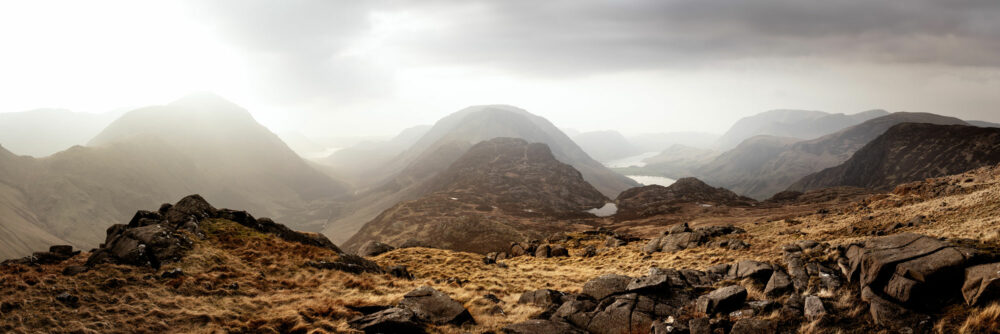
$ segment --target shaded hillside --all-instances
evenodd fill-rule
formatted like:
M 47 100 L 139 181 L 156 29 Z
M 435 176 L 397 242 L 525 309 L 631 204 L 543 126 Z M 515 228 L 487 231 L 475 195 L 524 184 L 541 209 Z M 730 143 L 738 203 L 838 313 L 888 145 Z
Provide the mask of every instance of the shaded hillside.
M 746 197 L 740 196 L 730 190 L 712 187 L 695 178 L 681 178 L 671 185 L 667 187 L 652 185 L 629 189 L 621 194 L 616 200 L 618 211 L 614 217 L 617 220 L 626 220 L 674 213 L 681 209 L 678 205 L 718 206 L 753 206 L 758 202 Z
M 322 163 L 331 166 L 339 173 L 344 175 L 360 187 L 368 186 L 383 179 L 384 175 L 382 170 L 388 162 L 411 146 L 432 127 L 428 125 L 421 125 L 405 129 L 388 141 L 380 142 L 363 142 L 356 145 L 339 150 L 319 161 Z
M 640 185 L 634 181 L 612 171 L 590 157 L 567 136 L 545 119 L 511 106 L 478 106 L 467 108 L 439 120 L 430 130 L 408 149 L 396 157 L 381 169 L 386 178 L 371 189 L 360 194 L 348 214 L 331 220 L 323 231 L 336 242 L 342 242 L 383 211 L 400 202 L 415 199 L 428 192 L 425 184 L 439 172 L 443 171 L 469 147 L 479 142 L 499 137 L 521 138 L 531 142 L 546 144 L 558 161 L 568 164 L 580 172 L 583 178 L 606 196 L 611 197 L 626 189 Z
M 30 167 L 1 175 L 0 181 L 16 190 L 12 198 L 22 198 L 27 213 L 16 215 L 34 217 L 39 228 L 78 247 L 93 247 L 103 240 L 104 226 L 127 218 L 136 207 L 149 207 L 189 193 L 200 192 L 226 206 L 245 207 L 269 216 L 284 219 L 295 228 L 318 231 L 328 215 L 307 216 L 302 213 L 329 203 L 332 198 L 347 193 L 346 187 L 309 166 L 268 130 L 254 121 L 247 111 L 217 97 L 203 95 L 188 97 L 167 105 L 140 109 L 125 114 L 91 141 L 91 147 L 78 146 L 45 158 L 22 162 Z
M 727 150 L 735 147 L 743 141 L 749 138 L 761 135 L 796 138 L 801 139 L 813 139 L 861 123 L 870 119 L 888 115 L 885 110 L 872 110 L 850 115 L 840 114 L 834 114 L 818 111 L 796 110 L 772 110 L 743 118 L 736 122 L 716 143 L 716 149 Z
M 594 131 L 581 133 L 573 136 L 572 140 L 591 157 L 596 160 L 602 162 L 606 162 L 631 156 L 642 153 L 639 149 L 630 143 L 621 133 L 611 130 L 605 131 Z
M 787 188 L 802 177 L 842 163 L 851 157 L 853 153 L 894 125 L 906 122 L 914 122 L 940 124 L 967 124 L 956 118 L 927 113 L 917 113 L 897 112 L 887 116 L 879 117 L 837 132 L 816 139 L 796 142 L 770 140 L 765 148 L 756 142 L 745 143 L 723 154 L 700 169 L 701 173 L 695 175 L 713 185 L 720 186 L 741 194 L 758 199 L 764 199 Z
M 1000 129 L 957 125 L 943 125 L 912 123 L 904 123 L 893 126 L 882 135 L 860 149 L 848 160 L 842 164 L 805 177 L 791 186 L 789 190 L 799 191 L 838 186 L 848 186 L 861 187 L 879 190 L 886 190 L 902 183 L 959 173 L 980 167 L 1000 163 Z
M 82 145 L 91 139 L 109 124 L 121 115 L 120 111 L 96 114 L 92 113 L 75 112 L 61 109 L 38 109 L 21 112 L 0 113 L 0 144 L 10 151 L 20 155 L 28 155 L 36 157 L 43 157 L 69 148 L 75 145 Z
M 435 176 L 428 184 L 427 189 L 430 193 L 415 200 L 397 204 L 366 224 L 344 246 L 348 249 L 355 249 L 367 241 L 377 241 L 397 245 L 413 239 L 420 244 L 456 250 L 482 252 L 500 249 L 509 243 L 558 231 L 544 222 L 546 218 L 588 217 L 584 210 L 602 206 L 608 200 L 584 179 L 572 166 L 557 161 L 546 145 L 513 138 L 496 138 L 475 145 L 444 171 Z

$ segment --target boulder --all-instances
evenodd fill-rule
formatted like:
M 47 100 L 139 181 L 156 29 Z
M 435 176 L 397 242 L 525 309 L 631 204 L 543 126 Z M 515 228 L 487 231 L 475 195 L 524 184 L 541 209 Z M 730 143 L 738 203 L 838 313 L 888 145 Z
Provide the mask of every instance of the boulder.
M 626 290 L 630 292 L 657 293 L 662 293 L 669 292 L 672 287 L 685 287 L 689 285 L 682 273 L 676 270 L 670 269 L 662 269 L 653 267 L 649 269 L 649 273 L 645 276 L 634 279 L 626 286 Z
M 629 294 L 616 296 L 612 302 L 602 309 L 598 310 L 594 315 L 587 327 L 587 331 L 591 333 L 602 334 L 612 334 L 636 332 L 644 331 L 649 329 L 653 321 L 652 317 L 648 313 L 640 312 L 635 312 L 638 302 L 638 294 Z
M 388 308 L 350 321 L 349 324 L 352 328 L 360 330 L 366 333 L 425 333 L 424 327 L 419 321 L 414 312 L 404 308 Z
M 550 257 L 551 246 L 547 244 L 543 245 L 541 245 L 537 247 L 534 253 L 534 256 L 537 257 L 542 258 L 546 258 Z
M 676 224 L 670 227 L 668 231 L 668 234 L 677 234 L 687 232 L 691 232 L 691 230 L 686 222 L 682 223 Z
M 793 284 L 789 275 L 782 271 L 775 270 L 768 281 L 764 290 L 765 295 L 769 297 L 777 297 L 791 292 L 794 288 Z
M 688 325 L 689 330 L 691 334 L 711 334 L 712 332 L 711 323 L 709 318 L 696 318 L 689 320 Z
M 806 290 L 808 288 L 809 276 L 806 269 L 801 250 L 798 251 L 786 252 L 784 256 L 789 275 L 795 291 L 801 292 Z M 800 249 L 797 245 L 796 249 Z
M 727 277 L 734 279 L 742 279 L 749 278 L 761 284 L 765 283 L 772 276 L 773 268 L 770 264 L 751 260 L 745 260 L 735 263 L 729 270 Z
M 535 319 L 509 325 L 503 328 L 500 332 L 507 334 L 560 334 L 564 333 L 569 334 L 582 334 L 586 332 L 580 330 L 565 322 L 549 320 Z
M 621 239 L 614 236 L 608 236 L 605 242 L 605 246 L 610 247 L 618 247 L 627 245 L 626 241 Z
M 944 241 L 913 233 L 901 233 L 895 235 L 872 239 L 866 242 L 863 247 L 852 247 L 848 249 L 847 256 L 850 263 L 848 277 L 857 280 L 862 287 L 871 287 L 871 292 L 905 305 L 930 309 L 935 308 L 953 296 L 957 296 L 957 290 L 944 289 L 940 287 L 958 284 L 964 277 L 965 273 L 962 268 L 978 255 L 973 249 L 954 246 Z
M 166 222 L 175 226 L 179 226 L 184 223 L 190 220 L 199 221 L 216 216 L 217 210 L 198 194 L 194 194 L 185 197 L 172 206 L 167 209 L 163 216 Z
M 128 229 L 108 247 L 112 259 L 118 263 L 158 268 L 162 263 L 176 261 L 191 247 L 192 243 L 187 237 L 178 234 L 160 224 L 157 224 Z
M 619 294 L 625 292 L 632 279 L 631 277 L 614 274 L 606 274 L 593 279 L 585 283 L 582 290 L 583 294 L 593 297 L 597 300 L 601 300 L 609 296 Z
M 523 292 L 518 301 L 519 304 L 527 304 L 545 308 L 561 305 L 563 293 L 554 290 L 546 289 L 540 289 L 538 290 Z
M 353 254 L 340 254 L 335 260 L 331 261 L 322 260 L 316 261 L 309 261 L 304 264 L 308 266 L 321 269 L 337 270 L 355 274 L 364 272 L 375 273 L 382 273 L 383 269 L 375 262 Z
M 163 223 L 165 222 L 165 218 L 158 212 L 153 212 L 145 210 L 138 210 L 130 221 L 127 225 L 130 228 L 145 226 Z
M 1000 262 L 967 267 L 965 270 L 964 282 L 962 288 L 962 292 L 964 299 L 968 305 L 984 305 L 989 302 L 996 300 L 1000 295 Z
M 815 296 L 809 296 L 805 298 L 803 313 L 804 312 L 805 317 L 811 321 L 817 320 L 826 314 L 826 310 L 822 301 L 819 297 Z
M 470 313 L 466 310 L 462 304 L 452 299 L 445 294 L 440 292 L 429 286 L 423 286 L 405 294 L 403 300 L 399 303 L 398 307 L 407 309 L 412 311 L 420 320 L 440 325 L 447 324 L 460 325 L 468 322 L 475 323 Z
M 738 285 L 731 285 L 713 291 L 706 295 L 699 297 L 696 304 L 696 311 L 710 315 L 716 313 L 726 313 L 740 308 L 745 301 L 748 294 L 746 289 Z
M 550 254 L 551 257 L 567 257 L 570 255 L 569 254 L 568 250 L 564 247 L 560 245 L 555 245 L 551 247 Z
M 358 255 L 366 257 L 376 256 L 396 249 L 392 246 L 381 242 L 370 240 L 366 242 L 359 248 Z
M 585 247 L 581 255 L 581 257 L 588 258 L 588 257 L 592 257 L 597 255 L 597 249 L 595 246 L 591 245 L 586 247 Z
M 898 304 L 881 297 L 874 293 L 870 287 L 863 287 L 861 297 L 863 301 L 868 302 L 870 306 L 869 310 L 873 320 L 876 324 L 893 328 L 898 328 L 907 327 L 913 324 L 919 324 L 923 317 Z

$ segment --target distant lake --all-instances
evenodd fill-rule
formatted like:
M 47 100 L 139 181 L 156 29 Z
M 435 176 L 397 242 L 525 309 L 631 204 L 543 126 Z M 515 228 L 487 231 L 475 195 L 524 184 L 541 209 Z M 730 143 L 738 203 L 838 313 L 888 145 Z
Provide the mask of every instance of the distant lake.
M 629 175 L 625 175 L 628 177 L 643 185 L 654 185 L 669 186 L 677 181 L 670 178 L 655 176 Z
M 613 168 L 642 167 L 643 167 L 647 164 L 643 160 L 657 155 L 661 152 L 647 152 L 641 154 L 624 158 L 611 161 L 604 163 L 606 167 Z
M 599 217 L 607 217 L 613 215 L 617 212 L 617 206 L 613 203 L 606 203 L 603 207 L 586 210 L 586 212 L 593 214 Z

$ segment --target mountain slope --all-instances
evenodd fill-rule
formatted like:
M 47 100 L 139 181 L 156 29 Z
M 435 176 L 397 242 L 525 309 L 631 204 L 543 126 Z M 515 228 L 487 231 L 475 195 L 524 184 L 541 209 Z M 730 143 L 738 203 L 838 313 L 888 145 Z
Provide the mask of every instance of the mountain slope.
M 640 185 L 634 181 L 612 171 L 590 157 L 566 135 L 545 119 L 514 107 L 499 105 L 468 107 L 441 119 L 408 149 L 386 164 L 380 171 L 388 176 L 378 185 L 359 195 L 345 215 L 331 220 L 323 231 L 336 243 L 342 242 L 383 211 L 402 201 L 414 200 L 429 192 L 426 184 L 438 173 L 444 170 L 460 157 L 471 146 L 482 141 L 500 137 L 521 138 L 527 141 L 546 144 L 558 161 L 568 164 L 580 172 L 585 180 L 608 197 L 614 197 L 623 190 Z
M 378 241 L 398 245 L 411 239 L 425 245 L 463 251 L 483 252 L 500 249 L 512 242 L 540 236 L 563 228 L 564 224 L 546 223 L 545 219 L 558 218 L 588 217 L 584 210 L 602 206 L 608 199 L 582 178 L 581 174 L 569 165 L 557 161 L 546 145 L 513 138 L 496 138 L 475 145 L 444 171 L 435 176 L 428 184 L 429 193 L 415 200 L 397 204 L 366 224 L 343 246 L 347 249 L 355 249 L 367 241 Z
M 842 163 L 851 157 L 853 153 L 894 125 L 906 122 L 914 122 L 940 124 L 967 124 L 956 118 L 927 113 L 898 112 L 889 115 L 873 119 L 837 132 L 816 139 L 789 143 L 785 143 L 783 147 L 773 147 L 765 152 L 756 146 L 741 145 L 725 153 L 700 169 L 701 173 L 696 175 L 710 184 L 723 187 L 744 195 L 758 199 L 763 199 L 783 190 L 802 177 Z
M 5 204 L 18 203 L 10 198 L 23 198 L 28 214 L 16 215 L 32 217 L 39 228 L 77 247 L 91 248 L 104 240 L 104 227 L 129 218 L 135 207 L 151 207 L 185 194 L 200 193 L 223 205 L 250 208 L 261 214 L 285 220 L 296 229 L 318 231 L 329 216 L 302 214 L 329 203 L 332 199 L 347 193 L 347 188 L 307 164 L 264 127 L 260 125 L 244 110 L 214 95 L 189 96 L 168 105 L 139 109 L 124 115 L 91 140 L 90 147 L 77 146 L 42 159 L 29 159 L 30 168 L 0 174 L 0 182 L 20 191 L 20 197 L 7 196 Z M 16 219 L 15 214 L 5 213 L 0 220 Z
M 881 110 L 872 110 L 850 115 L 840 114 L 834 114 L 818 111 L 796 110 L 772 110 L 741 119 L 734 124 L 716 143 L 717 149 L 726 150 L 735 147 L 744 140 L 759 135 L 766 135 L 782 137 L 789 137 L 803 139 L 813 139 L 866 121 L 871 119 L 888 115 L 888 112 Z
M 21 112 L 0 113 L 0 143 L 7 149 L 17 154 L 38 157 L 47 156 L 75 145 L 83 145 L 89 140 L 122 114 L 122 112 L 109 112 L 100 114 L 76 112 L 60 109 L 38 109 Z
M 632 145 L 621 133 L 611 130 L 605 131 L 594 131 L 581 133 L 572 137 L 572 140 L 577 144 L 589 155 L 597 161 L 604 162 L 627 157 L 642 153 L 639 149 Z
M 657 185 L 652 185 L 629 189 L 621 194 L 616 200 L 618 210 L 614 219 L 623 220 L 642 218 L 673 213 L 679 209 L 678 205 L 743 206 L 752 206 L 756 204 L 755 200 L 741 196 L 729 190 L 722 188 L 714 188 L 695 178 L 681 178 L 669 186 L 665 187 Z
M 384 174 L 382 170 L 386 163 L 410 147 L 432 127 L 427 125 L 421 125 L 405 129 L 388 141 L 380 142 L 365 142 L 339 150 L 322 159 L 322 163 L 330 166 L 340 173 L 344 175 L 360 186 L 367 186 L 382 179 L 380 176 Z
M 976 168 L 1000 163 L 1000 129 L 958 125 L 943 125 L 912 123 L 904 123 L 893 126 L 882 135 L 859 150 L 848 160 L 842 164 L 805 177 L 791 186 L 789 190 L 801 191 L 838 186 L 851 186 L 869 188 L 879 190 L 887 190 L 902 183 L 960 173 Z

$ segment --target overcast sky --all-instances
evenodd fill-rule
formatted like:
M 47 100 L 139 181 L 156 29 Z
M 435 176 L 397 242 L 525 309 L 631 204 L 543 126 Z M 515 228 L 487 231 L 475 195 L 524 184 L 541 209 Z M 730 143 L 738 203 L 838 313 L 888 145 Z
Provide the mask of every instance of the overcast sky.
M 941 113 L 967 119 L 1000 120 L 1000 0 L 805 1 L 801 0 L 668 1 L 515 0 L 481 1 L 232 1 L 3 1 L 0 10 L 0 111 L 19 111 L 41 107 L 60 107 L 90 112 L 165 103 L 193 91 L 214 91 L 249 109 L 259 121 L 277 131 L 294 130 L 313 136 L 386 135 L 415 124 L 427 124 L 470 104 L 513 104 L 550 119 L 560 127 L 582 130 L 616 129 L 626 133 L 681 131 L 722 132 L 738 118 L 770 109 L 793 108 L 852 113 L 874 108 Z

